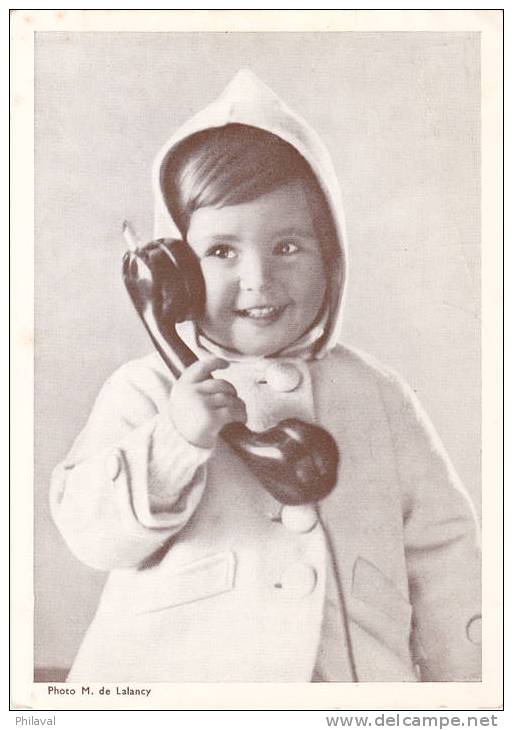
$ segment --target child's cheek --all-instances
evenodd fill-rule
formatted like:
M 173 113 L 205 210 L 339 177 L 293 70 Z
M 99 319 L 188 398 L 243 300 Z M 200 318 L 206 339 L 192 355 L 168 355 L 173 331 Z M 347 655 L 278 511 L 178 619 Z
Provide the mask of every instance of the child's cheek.
M 224 316 L 233 309 L 233 288 L 220 271 L 214 269 L 214 267 L 204 267 L 204 272 L 206 299 L 206 314 L 211 323 L 215 324 L 218 318 L 220 325 Z
M 325 288 L 327 284 L 326 266 L 320 257 L 314 256 L 302 258 L 294 273 L 293 279 L 296 289 L 301 289 L 305 292 L 312 287 L 318 288 Z

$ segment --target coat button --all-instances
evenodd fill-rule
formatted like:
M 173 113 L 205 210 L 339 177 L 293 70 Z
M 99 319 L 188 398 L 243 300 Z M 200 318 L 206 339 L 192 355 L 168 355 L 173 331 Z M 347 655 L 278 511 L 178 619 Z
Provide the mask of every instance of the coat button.
M 106 471 L 109 478 L 114 481 L 119 475 L 121 470 L 122 464 L 120 456 L 118 451 L 114 451 L 107 457 L 105 465 Z
M 482 623 L 481 616 L 477 615 L 468 621 L 466 629 L 467 637 L 472 644 L 481 644 L 481 633 Z
M 298 388 L 302 380 L 302 375 L 300 370 L 292 363 L 273 363 L 265 369 L 264 377 L 269 386 L 274 390 L 280 392 L 290 392 Z
M 318 519 L 316 510 L 314 506 L 309 504 L 294 506 L 283 506 L 281 513 L 281 521 L 284 527 L 291 531 L 299 533 L 305 533 L 310 531 L 316 526 Z
M 283 592 L 284 597 L 291 598 L 299 598 L 304 597 L 312 593 L 315 588 L 317 581 L 317 574 L 315 569 L 309 565 L 300 563 L 296 563 L 287 569 L 282 577 L 281 582 L 275 584 L 275 587 Z

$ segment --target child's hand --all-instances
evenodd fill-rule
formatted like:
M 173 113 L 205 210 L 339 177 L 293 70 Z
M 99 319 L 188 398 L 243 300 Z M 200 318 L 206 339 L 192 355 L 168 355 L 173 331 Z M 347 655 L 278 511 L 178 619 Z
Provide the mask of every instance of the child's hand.
M 235 387 L 225 380 L 213 379 L 209 377 L 212 371 L 227 367 L 230 363 L 213 356 L 194 363 L 185 370 L 172 389 L 170 400 L 170 415 L 177 430 L 191 444 L 205 448 L 213 447 L 221 430 L 226 424 L 236 421 L 245 423 L 247 419 L 245 405 L 238 397 Z

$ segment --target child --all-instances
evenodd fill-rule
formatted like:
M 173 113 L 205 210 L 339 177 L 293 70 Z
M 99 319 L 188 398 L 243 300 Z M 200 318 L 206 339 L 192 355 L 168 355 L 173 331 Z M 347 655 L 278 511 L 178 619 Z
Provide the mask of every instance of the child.
M 175 384 L 157 352 L 122 367 L 106 382 L 86 426 L 52 480 L 52 508 L 55 521 L 74 554 L 91 567 L 111 571 L 99 607 L 69 675 L 69 681 L 257 682 L 362 681 L 467 681 L 480 679 L 479 594 L 479 557 L 474 514 L 466 494 L 412 393 L 394 376 L 366 357 L 338 344 L 345 265 L 345 238 L 337 180 L 325 149 L 313 132 L 249 71 L 240 71 L 219 99 L 187 123 L 164 148 L 155 163 L 156 235 L 184 238 L 198 257 L 206 284 L 206 306 L 199 320 L 179 326 L 180 335 L 199 356 Z M 223 425 L 237 420 L 260 432 L 291 416 L 322 425 L 335 438 L 341 455 L 338 482 L 332 493 L 317 505 L 281 506 L 219 437 Z

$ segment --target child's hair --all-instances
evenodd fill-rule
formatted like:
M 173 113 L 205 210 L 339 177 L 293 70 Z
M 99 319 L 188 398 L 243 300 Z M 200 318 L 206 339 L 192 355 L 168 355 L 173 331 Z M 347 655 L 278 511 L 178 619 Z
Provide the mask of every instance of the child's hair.
M 318 182 L 309 165 L 293 146 L 273 134 L 248 125 L 238 124 L 229 124 L 223 127 L 208 129 L 190 136 L 176 147 L 164 162 L 161 171 L 161 184 L 167 207 L 185 240 L 192 213 L 199 208 L 209 206 L 235 205 L 251 201 L 279 187 L 292 182 L 301 181 L 306 184 L 316 231 L 327 271 L 331 273 L 340 259 L 334 224 L 325 199 Z

